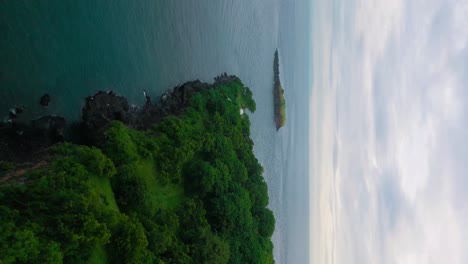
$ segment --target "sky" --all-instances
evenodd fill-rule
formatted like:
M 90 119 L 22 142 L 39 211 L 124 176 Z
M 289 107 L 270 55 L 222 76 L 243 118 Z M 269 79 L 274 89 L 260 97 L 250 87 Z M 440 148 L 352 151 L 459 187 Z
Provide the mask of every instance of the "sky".
M 468 131 L 468 0 L 315 0 L 312 5 L 312 46 L 313 56 L 312 89 L 310 111 L 310 263 L 453 263 L 468 263 L 468 151 L 468 141 L 465 137 Z

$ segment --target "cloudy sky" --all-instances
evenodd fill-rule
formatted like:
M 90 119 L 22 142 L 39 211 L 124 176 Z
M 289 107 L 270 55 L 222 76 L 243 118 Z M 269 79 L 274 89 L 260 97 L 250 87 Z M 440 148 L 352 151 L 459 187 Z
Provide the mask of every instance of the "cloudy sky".
M 311 263 L 468 263 L 468 141 L 468 16 L 468 0 L 315 0 L 313 6 L 313 83 L 311 103 L 310 193 L 311 243 L 310 255 Z

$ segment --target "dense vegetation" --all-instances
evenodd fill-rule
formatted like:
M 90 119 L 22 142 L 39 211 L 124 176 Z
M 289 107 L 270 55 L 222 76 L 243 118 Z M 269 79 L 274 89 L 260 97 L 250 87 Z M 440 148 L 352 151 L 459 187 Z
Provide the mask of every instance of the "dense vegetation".
M 189 105 L 181 115 L 167 117 L 147 131 L 135 131 L 116 121 L 112 122 L 105 134 L 106 139 L 100 148 L 76 145 L 68 143 L 57 145 L 50 149 L 41 166 L 15 174 L 15 164 L 5 164 L 1 166 L 4 181 L 0 183 L 0 263 L 273 263 L 271 238 L 275 223 L 272 212 L 266 208 L 268 201 L 267 187 L 262 176 L 263 169 L 253 154 L 253 143 L 250 138 L 250 123 L 248 115 L 238 113 L 241 106 L 255 112 L 255 104 L 250 91 L 239 80 L 193 95 Z
M 284 126 L 286 122 L 286 105 L 284 95 L 284 90 L 281 84 L 279 84 L 275 89 L 275 95 L 274 95 L 276 99 L 275 106 L 275 119 L 276 125 L 278 129 Z
M 276 49 L 274 56 L 274 83 L 273 90 L 274 98 L 275 118 L 275 122 L 277 130 L 285 125 L 286 121 L 286 105 L 284 95 L 284 90 L 281 83 L 279 75 L 279 59 L 278 52 Z

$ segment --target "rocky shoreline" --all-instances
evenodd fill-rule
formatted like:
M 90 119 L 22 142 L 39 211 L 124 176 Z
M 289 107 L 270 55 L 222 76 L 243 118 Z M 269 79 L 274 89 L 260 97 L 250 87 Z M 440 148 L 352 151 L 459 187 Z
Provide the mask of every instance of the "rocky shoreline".
M 145 130 L 169 115 L 178 115 L 187 107 L 191 96 L 196 93 L 238 80 L 237 76 L 224 73 L 214 78 L 214 83 L 210 84 L 198 80 L 186 82 L 171 89 L 162 94 L 157 102 L 153 103 L 151 98 L 145 91 L 146 103 L 142 106 L 132 106 L 125 97 L 118 95 L 112 91 L 99 91 L 95 95 L 87 97 L 81 112 L 81 119 L 78 123 L 67 127 L 67 121 L 63 116 L 53 115 L 44 116 L 26 123 L 17 122 L 13 119 L 8 119 L 0 124 L 0 161 L 21 162 L 31 162 L 42 158 L 37 154 L 43 152 L 52 145 L 66 140 L 64 135 L 66 130 L 71 130 L 71 134 L 81 137 L 80 143 L 88 145 L 99 145 L 103 138 L 103 133 L 110 122 L 114 120 L 118 120 L 130 127 L 139 130 Z

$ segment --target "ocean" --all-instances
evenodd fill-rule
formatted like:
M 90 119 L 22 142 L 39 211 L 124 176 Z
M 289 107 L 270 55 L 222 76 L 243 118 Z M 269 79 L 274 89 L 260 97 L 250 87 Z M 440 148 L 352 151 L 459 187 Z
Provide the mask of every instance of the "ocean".
M 308 263 L 309 238 L 308 149 L 309 145 L 308 132 L 311 60 L 310 56 L 309 23 L 310 4 L 306 1 L 266 0 L 245 1 L 223 0 L 150 0 L 132 1 L 116 0 L 110 1 L 82 0 L 78 1 L 50 0 L 37 1 L 21 0 L 0 0 L 0 114 L 7 116 L 9 108 L 15 105 L 25 105 L 24 119 L 29 119 L 48 114 L 64 115 L 71 122 L 79 120 L 84 98 L 100 90 L 113 90 L 128 97 L 131 103 L 140 104 L 144 102 L 143 90 L 156 98 L 166 90 L 186 81 L 197 79 L 208 82 L 221 73 L 236 74 L 253 92 L 257 105 L 257 111 L 251 115 L 252 135 L 256 156 L 265 169 L 264 176 L 269 188 L 270 206 L 278 222 L 273 237 L 275 259 L 277 263 Z M 285 91 L 287 118 L 286 126 L 276 131 L 273 119 L 273 55 L 276 48 L 280 51 L 281 77 Z M 39 105 L 39 97 L 46 93 L 51 95 L 51 104 L 46 110 Z

